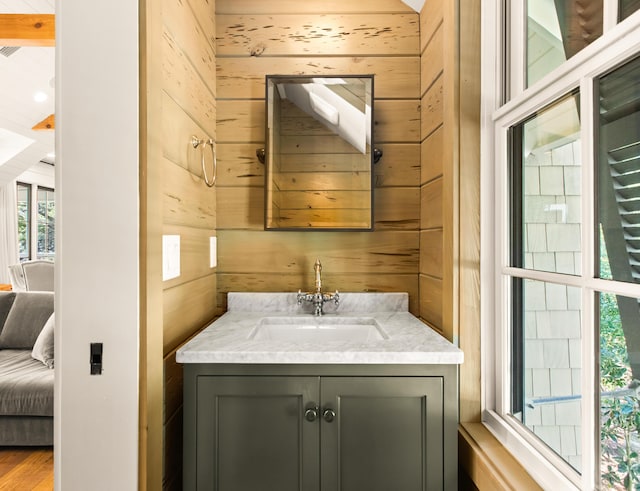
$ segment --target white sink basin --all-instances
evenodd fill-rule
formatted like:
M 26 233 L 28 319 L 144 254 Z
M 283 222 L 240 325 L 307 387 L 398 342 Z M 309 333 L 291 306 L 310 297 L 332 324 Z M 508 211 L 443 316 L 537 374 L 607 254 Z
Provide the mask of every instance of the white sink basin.
M 388 339 L 388 335 L 384 332 L 375 319 L 364 317 L 345 317 L 328 316 L 324 317 L 263 317 L 249 335 L 249 339 L 260 340 L 299 342 L 320 342 L 343 341 L 368 342 Z

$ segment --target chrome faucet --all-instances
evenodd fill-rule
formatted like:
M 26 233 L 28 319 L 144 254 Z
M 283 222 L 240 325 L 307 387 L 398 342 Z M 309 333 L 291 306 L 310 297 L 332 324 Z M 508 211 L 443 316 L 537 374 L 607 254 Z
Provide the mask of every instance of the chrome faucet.
M 315 308 L 314 313 L 316 316 L 320 316 L 324 314 L 323 309 L 324 302 L 333 301 L 337 306 L 339 303 L 339 294 L 337 290 L 333 293 L 322 293 L 321 288 L 322 290 L 321 274 L 322 266 L 319 259 L 317 259 L 314 265 L 315 279 L 315 292 L 311 293 L 303 293 L 299 289 L 297 296 L 297 302 L 300 306 L 304 300 L 313 304 Z

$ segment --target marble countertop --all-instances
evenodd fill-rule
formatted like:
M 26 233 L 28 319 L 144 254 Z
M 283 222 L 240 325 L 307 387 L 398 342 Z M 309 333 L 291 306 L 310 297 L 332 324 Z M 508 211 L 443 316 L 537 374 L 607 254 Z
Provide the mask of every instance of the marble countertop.
M 253 339 L 252 334 L 264 318 L 299 317 L 308 324 L 313 317 L 311 305 L 297 305 L 296 293 L 228 293 L 228 311 L 177 351 L 177 361 L 181 363 L 293 364 L 459 364 L 463 362 L 462 351 L 408 312 L 408 295 L 404 293 L 340 293 L 340 303 L 336 306 L 332 303 L 325 304 L 323 322 L 330 322 L 334 318 L 373 318 L 389 338 L 369 341 L 325 341 L 321 342 L 268 340 Z

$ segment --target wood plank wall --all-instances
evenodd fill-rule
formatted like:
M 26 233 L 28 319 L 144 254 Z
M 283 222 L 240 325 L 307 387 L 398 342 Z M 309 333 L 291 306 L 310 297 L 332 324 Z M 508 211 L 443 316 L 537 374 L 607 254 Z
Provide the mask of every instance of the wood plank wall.
M 479 275 L 480 235 L 480 174 L 480 116 L 480 9 L 478 0 L 467 1 L 463 10 L 458 2 L 443 2 L 439 0 L 426 0 L 421 16 L 422 116 L 421 239 L 420 285 L 421 317 L 439 330 L 449 339 L 458 344 L 464 352 L 465 362 L 460 368 L 460 418 L 462 422 L 480 422 L 480 279 Z
M 216 89 L 215 0 L 163 0 L 163 57 L 162 136 L 164 178 L 163 183 L 163 234 L 179 235 L 181 240 L 180 277 L 163 282 L 164 415 L 164 460 L 163 489 L 181 489 L 182 447 L 182 368 L 175 365 L 175 349 L 194 333 L 207 324 L 217 315 L 216 298 L 217 279 L 216 269 L 210 267 L 209 238 L 216 235 L 216 187 L 210 188 L 203 181 L 202 157 L 204 152 L 205 165 L 213 166 L 213 158 L 208 147 L 193 148 L 190 142 L 192 135 L 202 139 L 216 139 Z
M 444 126 L 444 97 L 451 97 L 453 87 L 444 86 L 445 49 L 443 8 L 446 3 L 441 0 L 427 0 L 420 14 L 421 32 L 421 93 L 422 107 L 421 130 L 421 180 L 420 269 L 420 317 L 450 340 L 454 335 L 452 326 L 444 326 L 445 304 L 451 304 L 453 293 L 444 291 L 444 277 L 452 274 L 447 258 L 452 256 L 453 248 L 450 242 L 445 243 L 445 228 L 448 233 L 453 224 L 445 221 L 445 211 L 453 205 L 445 200 L 445 173 L 450 173 L 453 165 L 452 161 L 445 161 L 447 153 L 445 146 L 451 144 L 451 129 Z M 450 47 L 447 43 L 447 56 L 452 56 L 449 52 Z
M 143 182 L 145 199 L 143 210 L 142 251 L 145 265 L 141 277 L 143 293 L 141 356 L 141 427 L 147 438 L 141 445 L 145 457 L 141 457 L 141 489 L 181 489 L 182 445 L 182 369 L 175 361 L 175 349 L 194 333 L 214 319 L 218 312 L 216 304 L 216 268 L 210 268 L 209 241 L 216 233 L 216 189 L 207 187 L 203 180 L 200 148 L 194 149 L 191 143 L 192 135 L 202 139 L 216 138 L 215 0 L 150 0 L 144 4 L 144 37 L 146 44 L 142 55 L 144 63 L 142 109 L 144 120 Z M 162 235 L 180 235 L 180 276 L 162 282 Z M 212 166 L 211 150 L 205 147 L 206 164 Z
M 480 0 L 468 0 L 459 13 L 460 73 L 460 102 L 459 117 L 460 125 L 459 154 L 460 158 L 459 253 L 459 323 L 458 334 L 461 349 L 465 352 L 465 362 L 460 369 L 460 416 L 462 422 L 481 422 L 481 369 L 480 288 L 480 102 L 481 98 L 480 77 Z
M 323 264 L 323 283 L 326 290 L 355 291 L 407 291 L 410 295 L 410 310 L 418 314 L 419 227 L 420 223 L 420 82 L 419 16 L 399 0 L 352 0 L 306 1 L 217 0 L 217 124 L 219 177 L 217 194 L 218 276 L 218 306 L 226 309 L 226 293 L 230 291 L 294 291 L 313 288 L 313 264 L 317 256 Z M 289 232 L 264 231 L 264 169 L 255 156 L 256 149 L 264 146 L 264 78 L 266 74 L 375 74 L 375 143 L 385 154 L 375 169 L 375 232 Z

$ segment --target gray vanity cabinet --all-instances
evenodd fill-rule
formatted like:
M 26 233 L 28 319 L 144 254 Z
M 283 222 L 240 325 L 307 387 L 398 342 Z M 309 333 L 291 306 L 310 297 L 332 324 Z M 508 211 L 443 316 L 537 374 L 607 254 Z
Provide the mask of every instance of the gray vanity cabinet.
M 318 491 L 318 478 L 319 426 L 305 420 L 306 406 L 317 400 L 319 378 L 310 377 L 215 377 L 199 377 L 197 383 L 197 428 L 195 434 L 195 476 L 184 475 L 197 480 L 185 479 L 186 489 L 230 491 L 268 490 L 281 491 Z
M 330 369 L 326 375 L 257 375 L 252 372 L 238 376 L 222 369 L 220 374 L 207 373 L 206 365 L 185 365 L 184 490 L 244 491 L 421 491 L 455 489 L 457 466 L 457 404 L 453 403 L 454 414 L 446 415 L 445 377 L 441 376 L 362 376 L 357 370 L 355 375 L 335 376 Z M 445 450 L 452 460 L 445 465 Z M 454 375 L 453 390 L 458 390 Z
M 442 379 L 438 377 L 328 377 L 322 379 L 321 386 L 322 413 L 321 428 L 321 491 L 382 491 L 397 490 L 408 491 L 443 490 L 443 400 Z

